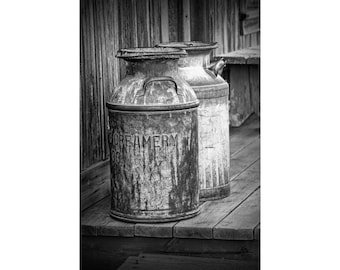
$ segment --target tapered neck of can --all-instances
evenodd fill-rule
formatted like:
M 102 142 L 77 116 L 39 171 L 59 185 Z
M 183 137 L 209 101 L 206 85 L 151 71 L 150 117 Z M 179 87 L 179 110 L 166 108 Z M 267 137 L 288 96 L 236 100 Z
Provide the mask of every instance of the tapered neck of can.
M 127 68 L 127 74 L 132 75 L 138 73 L 142 73 L 148 76 L 159 76 L 176 73 L 178 72 L 178 59 L 152 59 L 148 60 L 138 61 L 133 62 L 129 62 Z
M 187 51 L 188 55 L 184 58 L 181 58 L 179 61 L 179 67 L 202 67 L 206 68 L 210 63 L 210 55 L 212 51 L 212 49 L 206 49 L 208 50 L 192 51 Z

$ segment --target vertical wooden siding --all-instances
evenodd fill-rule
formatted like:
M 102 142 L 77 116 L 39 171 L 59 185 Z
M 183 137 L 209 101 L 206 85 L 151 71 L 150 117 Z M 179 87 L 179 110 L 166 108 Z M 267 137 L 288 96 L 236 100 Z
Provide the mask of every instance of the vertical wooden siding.
M 215 41 L 219 42 L 219 48 L 214 52 L 217 54 L 257 45 L 260 43 L 259 32 L 242 36 L 240 30 L 239 14 L 246 0 L 81 0 L 80 11 L 80 81 L 81 85 L 80 94 L 80 116 L 81 132 L 80 136 L 81 162 L 81 170 L 87 175 L 87 171 L 97 167 L 99 163 L 108 159 L 107 128 L 107 114 L 105 103 L 115 87 L 125 75 L 125 62 L 114 57 L 119 48 L 152 46 L 165 41 L 181 41 L 189 34 L 191 40 L 208 42 Z M 186 22 L 186 13 L 191 22 Z M 185 25 L 190 25 L 190 30 L 184 28 Z

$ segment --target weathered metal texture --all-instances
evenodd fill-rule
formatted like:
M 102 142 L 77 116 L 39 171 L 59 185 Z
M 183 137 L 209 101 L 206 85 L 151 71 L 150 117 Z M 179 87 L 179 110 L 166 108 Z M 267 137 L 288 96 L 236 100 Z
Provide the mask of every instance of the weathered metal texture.
M 209 70 L 211 51 L 217 47 L 216 43 L 209 44 L 198 42 L 175 42 L 159 44 L 158 46 L 163 47 L 182 48 L 186 50 L 189 55 L 179 60 L 179 73 L 193 88 L 200 102 L 198 110 L 199 132 L 199 168 L 200 190 L 200 199 L 201 201 L 218 199 L 229 196 L 230 192 L 229 176 L 230 160 L 229 133 L 229 106 L 228 101 L 229 87 L 228 83 L 224 81 L 222 77 Z
M 198 147 L 198 140 L 197 109 L 199 102 L 193 90 L 178 74 L 178 51 L 183 54 L 181 50 L 163 51 L 164 57 L 160 54 L 158 49 L 148 49 L 144 55 L 142 49 L 131 49 L 120 52 L 119 56 L 129 61 L 127 75 L 117 87 L 107 105 L 109 112 L 109 135 L 112 197 L 111 204 L 111 216 L 122 220 L 136 222 L 164 222 L 189 218 L 199 213 Z

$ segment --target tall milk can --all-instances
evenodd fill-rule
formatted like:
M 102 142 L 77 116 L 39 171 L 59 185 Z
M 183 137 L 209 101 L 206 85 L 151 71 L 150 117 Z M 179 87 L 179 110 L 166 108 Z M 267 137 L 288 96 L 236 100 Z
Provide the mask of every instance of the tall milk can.
M 219 74 L 219 69 L 224 68 L 223 61 L 214 66 L 210 65 L 210 55 L 213 49 L 217 48 L 217 43 L 205 43 L 194 41 L 188 42 L 178 42 L 164 43 L 157 45 L 157 47 L 170 48 L 180 48 L 185 49 L 188 55 L 179 61 L 179 72 L 182 78 L 186 80 L 194 90 L 200 102 L 198 110 L 199 128 L 199 168 L 200 190 L 200 197 L 201 201 L 219 199 L 230 195 L 229 175 L 230 161 L 229 132 L 229 106 L 228 102 L 229 86 Z
M 199 213 L 198 147 L 198 122 L 197 110 L 199 102 L 192 88 L 178 75 L 178 59 L 187 55 L 182 49 L 160 48 L 132 48 L 119 50 L 116 56 L 127 61 L 127 75 L 114 90 L 112 95 L 106 104 L 109 112 L 109 135 L 111 178 L 111 216 L 121 220 L 135 222 L 164 222 L 184 219 L 194 216 Z

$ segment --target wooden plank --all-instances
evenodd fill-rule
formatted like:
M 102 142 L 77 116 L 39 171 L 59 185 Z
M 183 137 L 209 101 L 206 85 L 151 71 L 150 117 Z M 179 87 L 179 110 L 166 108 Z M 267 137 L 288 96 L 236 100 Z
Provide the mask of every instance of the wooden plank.
M 179 256 L 159 254 L 141 254 L 138 256 L 132 256 L 127 259 L 118 269 L 122 270 L 133 269 L 141 269 L 150 270 L 154 269 L 156 270 L 161 269 L 168 270 L 166 269 L 173 270 L 173 269 L 184 270 L 208 269 L 215 270 L 225 269 L 234 270 L 241 270 L 258 269 L 258 263 L 253 261 L 254 262 L 249 262 L 233 260 L 230 260 L 222 258 L 205 258 L 190 256 Z
M 112 29 L 112 33 L 109 40 L 108 40 L 110 43 L 110 47 L 114 50 L 107 56 L 112 58 L 110 62 L 114 64 L 112 64 L 113 70 L 109 70 L 109 73 L 113 74 L 113 87 L 111 84 L 110 87 L 108 97 L 113 93 L 114 86 L 117 86 L 120 81 L 121 74 L 120 73 L 120 67 L 119 60 L 115 56 L 120 47 L 120 43 L 118 41 L 120 40 L 119 25 L 119 5 L 118 0 L 114 0 L 113 3 L 112 17 L 113 27 L 109 28 Z
M 183 10 L 182 16 L 183 20 L 183 40 L 186 41 L 191 41 L 191 35 L 190 18 L 190 0 L 182 0 Z
M 110 171 L 109 162 L 108 160 L 100 162 L 93 166 L 82 172 L 80 176 L 81 180 L 81 209 L 83 210 L 89 207 L 110 194 Z
M 213 230 L 214 239 L 240 240 L 254 240 L 254 235 L 253 231 L 260 221 L 260 189 L 258 189 L 249 197 L 238 207 L 229 215 L 223 219 L 220 223 L 215 226 Z
M 260 31 L 260 22 L 259 17 L 254 17 L 256 18 L 251 18 L 243 20 L 242 23 L 242 31 L 243 35 L 246 35 Z
M 218 47 L 215 51 L 214 55 L 225 52 L 224 51 L 224 34 L 223 15 L 223 9 L 225 2 L 224 0 L 217 0 L 216 5 L 216 21 L 217 35 L 215 41 L 218 42 Z
M 228 215 L 250 195 L 259 187 L 259 170 L 260 164 L 258 160 L 250 167 L 231 182 L 231 193 L 229 197 L 216 201 L 208 201 L 202 205 L 201 214 L 188 220 L 181 221 L 176 224 L 174 228 L 174 237 L 181 238 L 197 238 L 212 239 L 213 235 L 212 228 L 224 218 Z
M 134 237 L 134 223 L 127 223 L 119 221 L 109 216 L 110 210 L 110 196 L 105 198 L 90 208 L 86 210 L 82 213 L 81 219 L 81 223 L 82 231 L 83 235 L 88 235 L 88 228 L 90 227 L 95 228 L 96 234 L 98 236 L 115 236 Z
M 81 148 L 82 152 L 81 161 L 81 171 L 105 158 L 106 154 L 104 121 L 103 98 L 103 81 L 101 78 L 103 74 L 103 66 L 102 57 L 103 49 L 101 40 L 103 35 L 102 23 L 97 14 L 101 14 L 101 9 L 100 5 L 96 5 L 93 1 L 83 1 L 81 9 L 81 36 L 83 53 L 81 54 L 83 66 L 83 70 L 81 82 L 81 122 Z
M 233 137 L 237 137 L 242 136 L 242 134 L 247 132 L 248 129 L 254 129 L 258 130 L 258 135 L 260 131 L 260 120 L 258 116 L 255 115 L 257 114 L 252 114 L 244 123 L 241 127 L 231 127 L 229 132 L 230 140 L 234 140 L 235 138 Z
M 259 136 L 260 129 L 259 126 L 259 119 L 254 117 L 256 116 L 255 114 L 250 117 L 252 119 L 247 119 L 247 120 L 241 127 L 237 128 L 231 128 L 230 131 L 230 153 L 231 157 L 235 156 L 235 155 L 255 141 Z M 249 121 L 249 120 L 253 120 L 254 121 Z
M 241 1 L 234 1 L 235 17 L 235 29 L 234 27 L 235 35 L 235 50 L 239 50 L 240 48 L 240 27 L 239 10 L 239 2 Z
M 82 249 L 81 261 L 84 269 L 116 269 L 130 256 L 138 256 L 141 252 L 146 253 L 158 253 L 178 255 L 183 255 L 222 258 L 234 260 L 250 261 L 259 261 L 259 241 L 253 241 L 245 240 L 241 241 L 235 240 L 216 240 L 212 239 L 208 241 L 203 239 L 172 239 L 133 237 L 125 237 L 83 236 L 81 241 Z
M 138 43 L 137 38 L 137 28 L 136 5 L 136 0 L 119 0 L 118 7 L 119 5 L 119 24 L 120 48 L 124 48 L 137 47 Z M 126 62 L 120 58 L 119 62 L 120 66 L 120 81 L 124 78 L 126 74 Z M 130 19 L 126 19 L 128 15 Z
M 105 55 L 106 51 L 105 50 L 105 26 L 103 21 L 104 17 L 103 10 L 104 9 L 103 5 L 103 1 L 98 1 L 100 2 L 95 2 L 95 13 L 96 35 L 95 33 L 96 39 L 96 43 L 97 73 L 97 84 L 99 95 L 98 103 L 99 101 L 100 129 L 101 160 L 105 160 L 107 156 L 106 149 L 107 149 L 106 140 L 106 134 L 107 136 L 106 127 L 106 123 L 105 119 L 106 113 L 104 95 L 105 97 L 105 90 L 104 90 L 106 78 Z
M 136 20 L 137 32 L 136 30 L 137 38 L 137 46 L 140 47 L 149 47 L 151 42 L 150 41 L 150 33 L 149 8 L 149 0 L 139 0 L 135 2 L 136 9 L 136 13 L 137 17 Z
M 206 41 L 205 36 L 205 31 L 204 27 L 205 23 L 206 23 L 204 19 L 205 11 L 203 8 L 204 1 L 202 0 L 191 0 L 190 3 L 190 28 L 191 40 L 196 41 L 202 41 L 202 42 Z
M 231 126 L 240 126 L 251 114 L 253 112 L 251 104 L 248 67 L 245 65 L 229 65 L 230 75 L 230 122 Z
M 84 99 L 83 95 L 82 88 L 85 84 L 85 64 L 84 35 L 84 20 L 83 22 L 84 15 L 83 17 L 84 11 L 84 1 L 80 1 L 80 93 L 79 98 L 80 104 L 79 102 L 80 110 L 80 166 L 81 172 L 83 169 L 83 163 L 85 154 L 84 145 L 84 127 L 83 123 L 84 119 L 84 109 L 83 105 Z
M 167 252 L 173 254 L 186 255 L 184 254 L 199 256 L 214 256 L 212 257 L 231 259 L 238 260 L 240 259 L 250 261 L 255 260 L 256 262 L 259 258 L 259 241 L 249 240 L 233 240 L 199 239 L 177 238 L 173 238 L 168 244 Z
M 230 180 L 232 180 L 245 170 L 260 158 L 260 139 L 258 136 L 257 138 L 244 148 L 232 156 L 230 162 L 230 170 L 229 174 L 230 176 Z
M 173 237 L 173 229 L 174 225 L 178 222 L 166 222 L 168 223 L 151 224 L 137 223 L 135 226 L 135 236 L 148 237 L 165 238 L 169 238 Z
M 228 1 L 230 2 L 231 18 L 230 23 L 231 21 L 231 51 L 233 51 L 237 50 L 237 47 L 235 47 L 236 41 L 237 38 L 235 29 L 236 21 L 236 16 L 235 12 L 239 12 L 235 10 L 235 1 Z
M 179 19 L 180 17 L 182 20 L 181 16 L 179 17 L 180 14 L 178 0 L 168 0 L 168 39 L 170 42 L 177 41 L 183 41 L 180 37 L 181 34 L 182 36 L 182 30 L 180 26 Z M 165 5 L 164 3 L 162 6 Z
M 228 20 L 227 5 L 227 1 L 222 1 L 222 7 L 221 5 L 222 13 L 222 36 L 223 36 L 222 40 L 223 40 L 221 45 L 220 45 L 222 48 L 222 53 L 224 54 L 228 52 L 229 50 L 228 37 L 228 26 L 227 28 Z
M 251 35 L 251 46 L 254 47 L 252 46 L 257 46 L 257 38 L 256 34 L 257 32 L 249 34 Z
M 248 46 L 252 46 L 253 42 L 252 37 L 250 34 L 258 32 L 260 28 L 259 21 L 260 23 L 259 2 L 258 0 L 243 0 L 244 2 L 241 11 L 243 18 L 241 22 L 241 34 L 244 35 L 248 35 Z
M 260 48 L 257 46 L 253 47 L 251 47 L 231 52 L 224 54 L 218 54 L 215 59 L 219 59 L 219 58 L 223 57 L 227 64 L 259 64 L 260 56 Z
M 254 231 L 254 239 L 256 240 L 260 240 L 260 224 L 258 224 Z
M 260 77 L 259 66 L 257 65 L 250 65 L 248 66 L 249 70 L 249 74 L 250 86 L 252 105 L 253 110 L 259 117 L 260 113 Z
M 232 22 L 234 19 L 232 15 L 231 9 L 232 9 L 231 1 L 227 1 L 226 16 L 227 14 L 227 27 L 228 45 L 228 51 L 232 51 L 234 50 L 233 39 Z
M 151 47 L 155 46 L 161 42 L 161 8 L 162 4 L 161 1 L 157 0 L 150 0 L 150 13 L 149 11 L 150 17 L 150 41 Z
M 168 7 L 168 0 L 162 0 L 161 9 L 161 42 L 169 42 L 169 19 L 168 14 L 169 16 Z
M 153 238 L 131 237 L 118 237 L 96 236 L 97 237 L 89 236 L 83 236 L 81 241 L 82 249 L 81 253 L 82 267 L 83 270 L 92 269 L 116 269 L 130 256 L 137 255 L 141 252 L 159 252 L 163 251 L 170 240 L 169 239 Z

